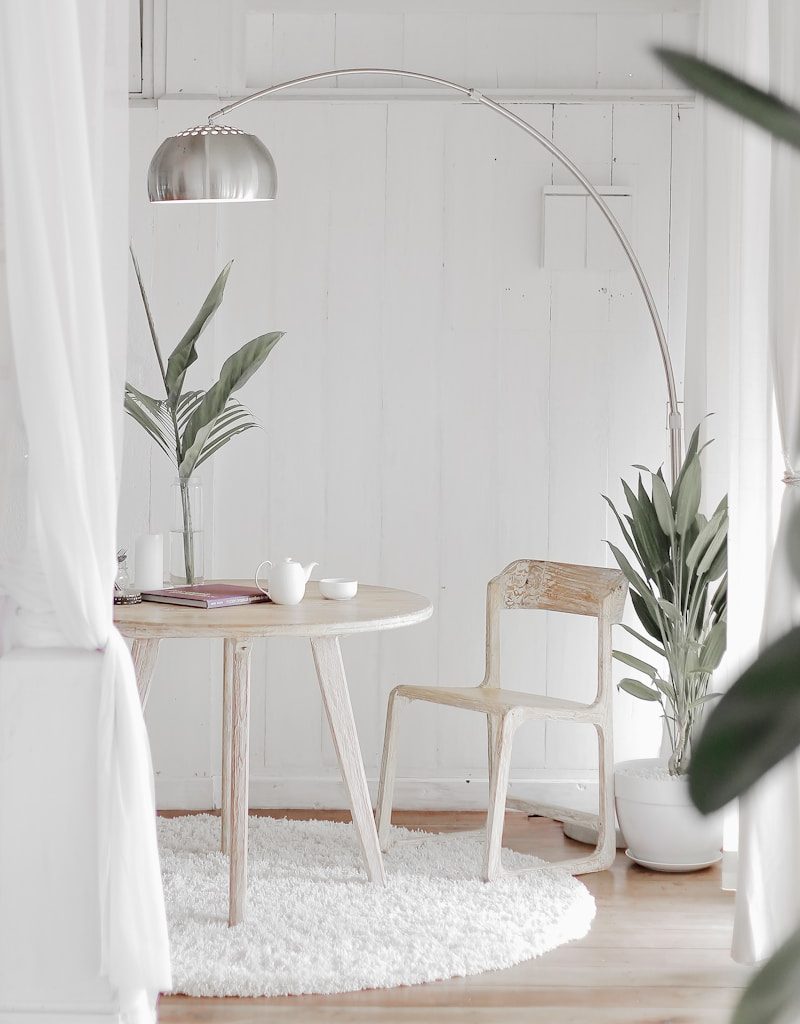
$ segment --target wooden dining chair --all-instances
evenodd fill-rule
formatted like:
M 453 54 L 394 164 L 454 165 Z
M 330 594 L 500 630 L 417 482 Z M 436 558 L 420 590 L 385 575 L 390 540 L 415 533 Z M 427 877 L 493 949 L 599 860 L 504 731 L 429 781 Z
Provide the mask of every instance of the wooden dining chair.
M 606 870 L 615 858 L 616 840 L 613 777 L 611 627 L 622 618 L 628 586 L 620 570 L 532 560 L 515 560 L 487 585 L 486 671 L 481 685 L 468 687 L 398 686 L 390 693 L 376 813 L 380 843 L 384 852 L 388 845 L 397 754 L 396 735 L 399 706 L 414 701 L 427 701 L 478 712 L 487 716 L 489 761 L 489 796 L 483 876 L 489 882 L 502 874 L 501 851 L 513 736 L 520 724 L 532 719 L 594 724 L 599 742 L 599 805 L 597 846 L 589 856 L 558 863 L 575 874 Z M 596 617 L 598 621 L 598 672 L 596 698 L 589 704 L 501 688 L 500 612 L 521 609 L 534 609 Z M 557 817 L 560 809 L 547 807 L 547 816 Z

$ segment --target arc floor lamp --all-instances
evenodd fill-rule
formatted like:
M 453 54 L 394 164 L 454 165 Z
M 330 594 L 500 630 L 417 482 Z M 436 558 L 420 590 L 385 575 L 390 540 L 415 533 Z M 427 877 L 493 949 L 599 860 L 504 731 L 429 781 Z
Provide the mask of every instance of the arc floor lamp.
M 148 173 L 148 189 L 150 202 L 232 202 L 273 200 L 277 193 L 277 171 L 270 152 L 256 136 L 216 121 L 244 104 L 301 85 L 332 78 L 359 75 L 389 75 L 419 80 L 456 91 L 495 112 L 529 135 L 553 155 L 574 177 L 598 206 L 620 243 L 636 278 L 649 311 L 660 352 L 666 381 L 671 479 L 676 480 L 682 460 L 682 427 L 673 368 L 665 333 L 650 287 L 632 245 L 606 202 L 578 166 L 547 137 L 512 111 L 475 89 L 427 74 L 380 68 L 354 68 L 315 73 L 264 88 L 224 106 L 210 114 L 206 125 L 190 128 L 165 140 L 153 156 Z

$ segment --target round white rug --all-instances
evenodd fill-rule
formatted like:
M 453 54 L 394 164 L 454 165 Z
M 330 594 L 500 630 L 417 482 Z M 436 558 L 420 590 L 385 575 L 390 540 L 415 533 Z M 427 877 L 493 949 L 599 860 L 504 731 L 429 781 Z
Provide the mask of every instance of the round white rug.
M 338 992 L 416 984 L 508 967 L 587 934 L 595 913 L 595 902 L 585 886 L 562 870 L 545 866 L 539 871 L 486 884 L 479 877 L 483 848 L 482 836 L 428 834 L 393 828 L 393 843 L 385 859 L 388 881 L 385 888 L 367 882 L 352 825 L 319 821 L 293 821 L 251 816 L 249 826 L 248 921 L 234 928 L 227 927 L 228 863 L 219 851 L 220 819 L 209 814 L 159 820 L 158 827 L 171 947 L 174 992 L 197 996 L 263 996 Z M 504 850 L 504 865 L 509 868 L 544 864 L 536 858 Z

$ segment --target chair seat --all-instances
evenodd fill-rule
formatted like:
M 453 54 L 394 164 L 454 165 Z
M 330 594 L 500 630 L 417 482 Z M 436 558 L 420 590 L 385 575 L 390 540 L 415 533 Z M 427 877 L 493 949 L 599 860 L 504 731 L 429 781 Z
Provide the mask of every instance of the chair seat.
M 413 700 L 420 700 L 489 713 L 506 711 L 515 708 L 520 708 L 537 718 L 595 721 L 598 716 L 598 709 L 588 704 L 541 695 L 492 687 L 475 686 L 469 687 L 429 687 L 409 685 L 402 685 L 396 688 L 398 694 Z

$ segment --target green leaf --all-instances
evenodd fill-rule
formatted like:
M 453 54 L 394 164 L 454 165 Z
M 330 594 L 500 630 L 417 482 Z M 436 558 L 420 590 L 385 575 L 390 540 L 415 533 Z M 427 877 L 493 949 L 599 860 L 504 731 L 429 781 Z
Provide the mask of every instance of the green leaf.
M 686 462 L 682 471 L 682 478 L 676 486 L 677 495 L 675 516 L 677 533 L 683 536 L 689 529 L 693 525 L 698 512 L 701 498 L 701 467 L 698 455 L 694 455 Z
M 197 340 L 207 324 L 222 302 L 225 287 L 232 264 L 231 260 L 217 278 L 198 313 L 182 338 L 168 359 L 165 381 L 169 401 L 175 405 L 180 396 L 186 372 L 197 359 L 196 348 Z
M 644 579 L 634 570 L 629 561 L 619 548 L 610 542 L 607 542 L 614 555 L 621 570 L 633 587 L 638 591 L 645 594 L 652 599 L 652 595 Z
M 663 646 L 655 643 L 631 627 L 624 623 L 620 623 L 621 628 L 640 642 L 652 650 L 661 657 L 666 657 Z
M 676 697 L 675 687 L 669 682 L 658 677 L 655 677 L 653 681 L 656 687 L 667 697 L 670 702 L 674 704 Z
M 651 611 L 647 601 L 640 596 L 637 592 L 631 590 L 630 595 L 633 606 L 639 620 L 643 627 L 649 635 L 659 642 L 663 643 L 663 637 L 658 624 L 657 616 Z M 652 604 L 655 605 L 655 601 L 651 597 Z
M 795 628 L 768 647 L 723 696 L 709 717 L 693 753 L 690 781 L 690 792 L 697 807 L 704 813 L 712 813 L 742 794 L 800 744 L 800 626 Z
M 695 428 L 690 438 L 685 455 L 683 464 L 680 469 L 678 477 L 674 484 L 671 497 L 674 510 L 677 506 L 677 496 L 684 476 L 690 461 L 698 454 L 699 436 L 700 429 L 702 424 L 698 424 Z
M 632 531 L 642 556 L 642 560 L 651 578 L 655 577 L 669 557 L 669 534 L 662 531 L 653 503 L 645 490 L 640 476 L 638 483 L 637 510 L 634 516 Z
M 247 343 L 229 357 L 222 366 L 219 379 L 206 393 L 189 418 L 182 436 L 182 450 L 183 456 L 179 470 L 184 479 L 190 476 L 212 431 L 215 420 L 224 410 L 232 393 L 240 388 L 259 369 L 282 336 L 283 332 L 271 332 Z
M 655 702 L 660 702 L 660 696 L 658 692 L 640 681 L 632 678 L 624 678 L 618 684 L 618 689 L 622 690 L 637 698 L 648 701 Z
M 670 538 L 674 536 L 675 528 L 671 499 L 665 482 L 660 472 L 652 476 L 652 484 L 653 504 L 661 530 Z
M 711 602 L 711 611 L 719 618 L 725 616 L 727 608 L 727 573 L 722 578 L 715 592 Z
M 721 529 L 724 521 L 727 530 L 726 511 L 718 509 L 712 518 L 701 528 L 686 557 L 686 566 L 693 572 L 701 557 L 706 551 Z
M 623 478 L 620 482 L 630 509 L 631 515 L 635 518 L 638 513 L 638 499 L 630 487 Z
M 680 621 L 681 617 L 680 613 L 673 603 L 663 598 L 658 598 L 657 603 L 670 621 L 674 624 Z
M 710 578 L 714 578 L 711 574 L 711 569 L 723 548 L 726 544 L 728 529 L 728 522 L 726 518 L 721 525 L 716 535 L 709 545 L 697 567 L 697 574 L 702 575 L 709 574 Z
M 235 436 L 260 425 L 246 408 L 236 400 L 231 399 L 222 414 L 215 420 L 212 428 L 196 462 L 195 469 L 199 468 L 203 463 Z
M 718 666 L 721 661 L 726 649 L 727 629 L 727 622 L 721 621 L 713 625 L 709 630 L 703 643 L 700 658 L 700 669 L 705 672 L 713 672 Z
M 173 462 L 177 461 L 174 436 L 172 432 L 171 422 L 164 414 L 163 403 L 139 391 L 129 383 L 125 383 L 124 408 L 127 414 L 144 429 L 147 433 Z
M 722 693 L 716 691 L 705 694 L 691 703 L 690 707 L 696 708 L 704 705 L 712 700 L 719 699 L 722 697 Z
M 614 650 L 612 653 L 614 659 L 621 662 L 629 667 L 641 672 L 652 679 L 656 677 L 657 673 L 656 669 L 634 656 L 622 651 Z
M 175 411 L 178 424 L 179 430 L 182 431 L 191 415 L 202 400 L 206 392 L 202 390 L 184 392 L 179 399 Z
M 622 535 L 625 539 L 625 542 L 632 551 L 636 552 L 636 547 L 633 542 L 630 531 L 623 518 L 617 510 L 617 507 L 614 503 L 607 495 L 603 495 L 602 498 L 615 515 L 622 531 Z
M 656 52 L 671 71 L 691 87 L 766 130 L 775 137 L 783 140 L 795 148 L 800 148 L 800 111 L 785 102 L 775 95 L 753 86 L 718 66 L 688 54 L 669 48 L 656 48 Z
M 800 930 L 798 928 L 760 969 L 750 981 L 734 1012 L 731 1024 L 770 1024 L 797 1019 L 798 995 L 800 991 Z

